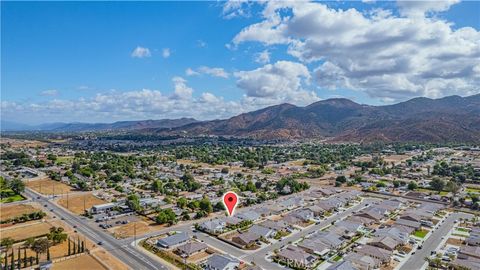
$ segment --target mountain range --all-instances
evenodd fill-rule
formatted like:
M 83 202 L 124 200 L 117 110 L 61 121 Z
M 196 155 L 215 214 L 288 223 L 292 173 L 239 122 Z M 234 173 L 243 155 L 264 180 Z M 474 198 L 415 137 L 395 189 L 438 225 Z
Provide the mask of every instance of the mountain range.
M 123 131 L 142 134 L 190 136 L 203 136 L 208 135 L 246 137 L 261 139 L 318 139 L 335 142 L 351 141 L 356 142 L 371 142 L 380 140 L 387 142 L 407 141 L 428 142 L 480 142 L 480 94 L 465 97 L 451 96 L 438 99 L 433 99 L 421 97 L 392 105 L 378 106 L 359 104 L 347 99 L 341 98 L 329 99 L 316 102 L 304 107 L 297 106 L 290 104 L 281 104 L 242 114 L 224 120 L 200 121 L 190 118 L 134 121 L 124 121 L 112 123 L 56 123 L 37 126 L 22 126 L 17 124 L 17 129 L 9 130 L 36 130 L 58 132 L 109 131 Z M 2 130 L 8 130 L 15 124 L 2 122 Z
M 173 128 L 197 122 L 199 122 L 192 118 L 182 118 L 178 119 L 145 120 L 133 121 L 120 121 L 112 123 L 83 123 L 79 122 L 69 123 L 50 123 L 32 126 L 8 121 L 1 121 L 1 131 L 37 131 L 60 132 L 65 132 L 108 131 L 130 131 L 151 128 Z
M 480 94 L 466 97 L 452 96 L 436 99 L 431 99 L 422 97 L 413 99 L 393 105 L 379 106 L 362 105 L 344 98 L 329 99 L 316 102 L 304 107 L 300 107 L 289 104 L 282 104 L 243 114 L 227 119 L 193 123 L 168 130 L 152 129 L 148 131 L 161 134 L 206 135 L 214 135 L 248 137 L 267 139 L 297 139 L 308 138 L 325 139 L 331 141 L 345 141 L 370 142 L 379 140 L 388 142 L 401 141 L 448 142 L 480 142 Z

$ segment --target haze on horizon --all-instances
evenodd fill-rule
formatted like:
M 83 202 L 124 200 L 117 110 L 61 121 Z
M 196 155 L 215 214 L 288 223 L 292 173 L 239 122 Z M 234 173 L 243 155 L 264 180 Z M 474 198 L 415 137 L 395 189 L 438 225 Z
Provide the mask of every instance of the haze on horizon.
M 480 93 L 480 2 L 450 0 L 446 1 L 348 2 L 285 2 L 275 1 L 263 3 L 239 2 L 111 2 L 1 2 L 1 120 L 32 124 L 52 122 L 109 122 L 131 120 L 191 117 L 201 120 L 224 118 L 272 105 L 286 103 L 302 106 L 322 99 L 344 97 L 359 103 L 374 105 L 392 104 L 415 97 L 438 98 L 453 95 L 465 96 Z

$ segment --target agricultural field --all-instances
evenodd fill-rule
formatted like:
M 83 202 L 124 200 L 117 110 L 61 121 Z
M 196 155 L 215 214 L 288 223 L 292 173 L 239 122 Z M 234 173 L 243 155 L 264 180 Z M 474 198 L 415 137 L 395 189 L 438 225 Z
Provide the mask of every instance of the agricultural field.
M 107 202 L 95 196 L 91 193 L 84 193 L 82 194 L 77 194 L 66 196 L 61 196 L 63 197 L 56 202 L 63 207 L 74 213 L 79 215 L 84 214 L 84 210 L 88 210 L 94 205 L 103 204 Z
M 42 194 L 47 195 L 60 195 L 65 193 L 74 191 L 75 190 L 71 187 L 63 183 L 47 178 L 44 179 L 32 181 L 27 181 L 26 186 Z

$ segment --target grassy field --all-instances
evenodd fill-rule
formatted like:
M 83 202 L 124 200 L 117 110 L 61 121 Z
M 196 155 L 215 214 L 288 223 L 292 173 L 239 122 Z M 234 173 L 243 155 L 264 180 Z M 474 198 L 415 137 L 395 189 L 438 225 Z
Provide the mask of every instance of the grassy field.
M 470 188 L 472 187 L 467 187 L 466 190 L 467 192 L 474 193 L 480 193 L 480 189 Z
M 0 201 L 0 203 L 8 203 L 12 202 L 21 201 L 25 199 L 22 195 L 16 194 L 5 198 L 2 198 Z
M 79 215 L 84 213 L 84 206 L 86 210 L 90 209 L 93 205 L 103 204 L 106 203 L 105 201 L 96 197 L 90 193 L 89 193 L 84 194 L 70 195 L 68 197 L 68 202 L 67 200 L 67 196 L 63 196 L 63 198 L 59 199 L 57 203 L 63 207 L 74 213 Z
M 40 210 L 28 204 L 18 204 L 14 205 L 0 206 L 0 220 L 4 220 L 13 218 L 18 216 L 22 216 L 23 214 L 27 214 L 35 212 Z
M 61 156 L 57 157 L 56 163 L 59 164 L 72 163 L 74 159 L 74 157 L 72 156 Z
M 46 179 L 37 180 L 33 181 L 27 181 L 26 186 L 40 193 L 47 195 L 60 195 L 64 193 L 71 192 L 75 189 L 63 183 L 46 178 Z
M 338 261 L 343 257 L 339 255 L 336 255 L 333 259 L 333 261 L 337 262 Z

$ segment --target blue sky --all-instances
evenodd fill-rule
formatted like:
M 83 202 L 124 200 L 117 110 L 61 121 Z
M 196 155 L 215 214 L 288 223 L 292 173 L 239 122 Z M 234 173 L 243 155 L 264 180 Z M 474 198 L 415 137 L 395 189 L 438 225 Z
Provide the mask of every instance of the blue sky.
M 378 105 L 401 101 L 418 96 L 437 98 L 451 94 L 468 95 L 478 93 L 480 73 L 479 56 L 480 2 L 459 2 L 450 0 L 430 2 L 338 2 L 302 3 L 181 2 L 1 2 L 1 79 L 2 120 L 33 124 L 58 121 L 107 122 L 121 120 L 193 117 L 200 119 L 226 118 L 239 113 L 286 102 L 301 105 L 332 97 L 346 97 L 361 103 Z

